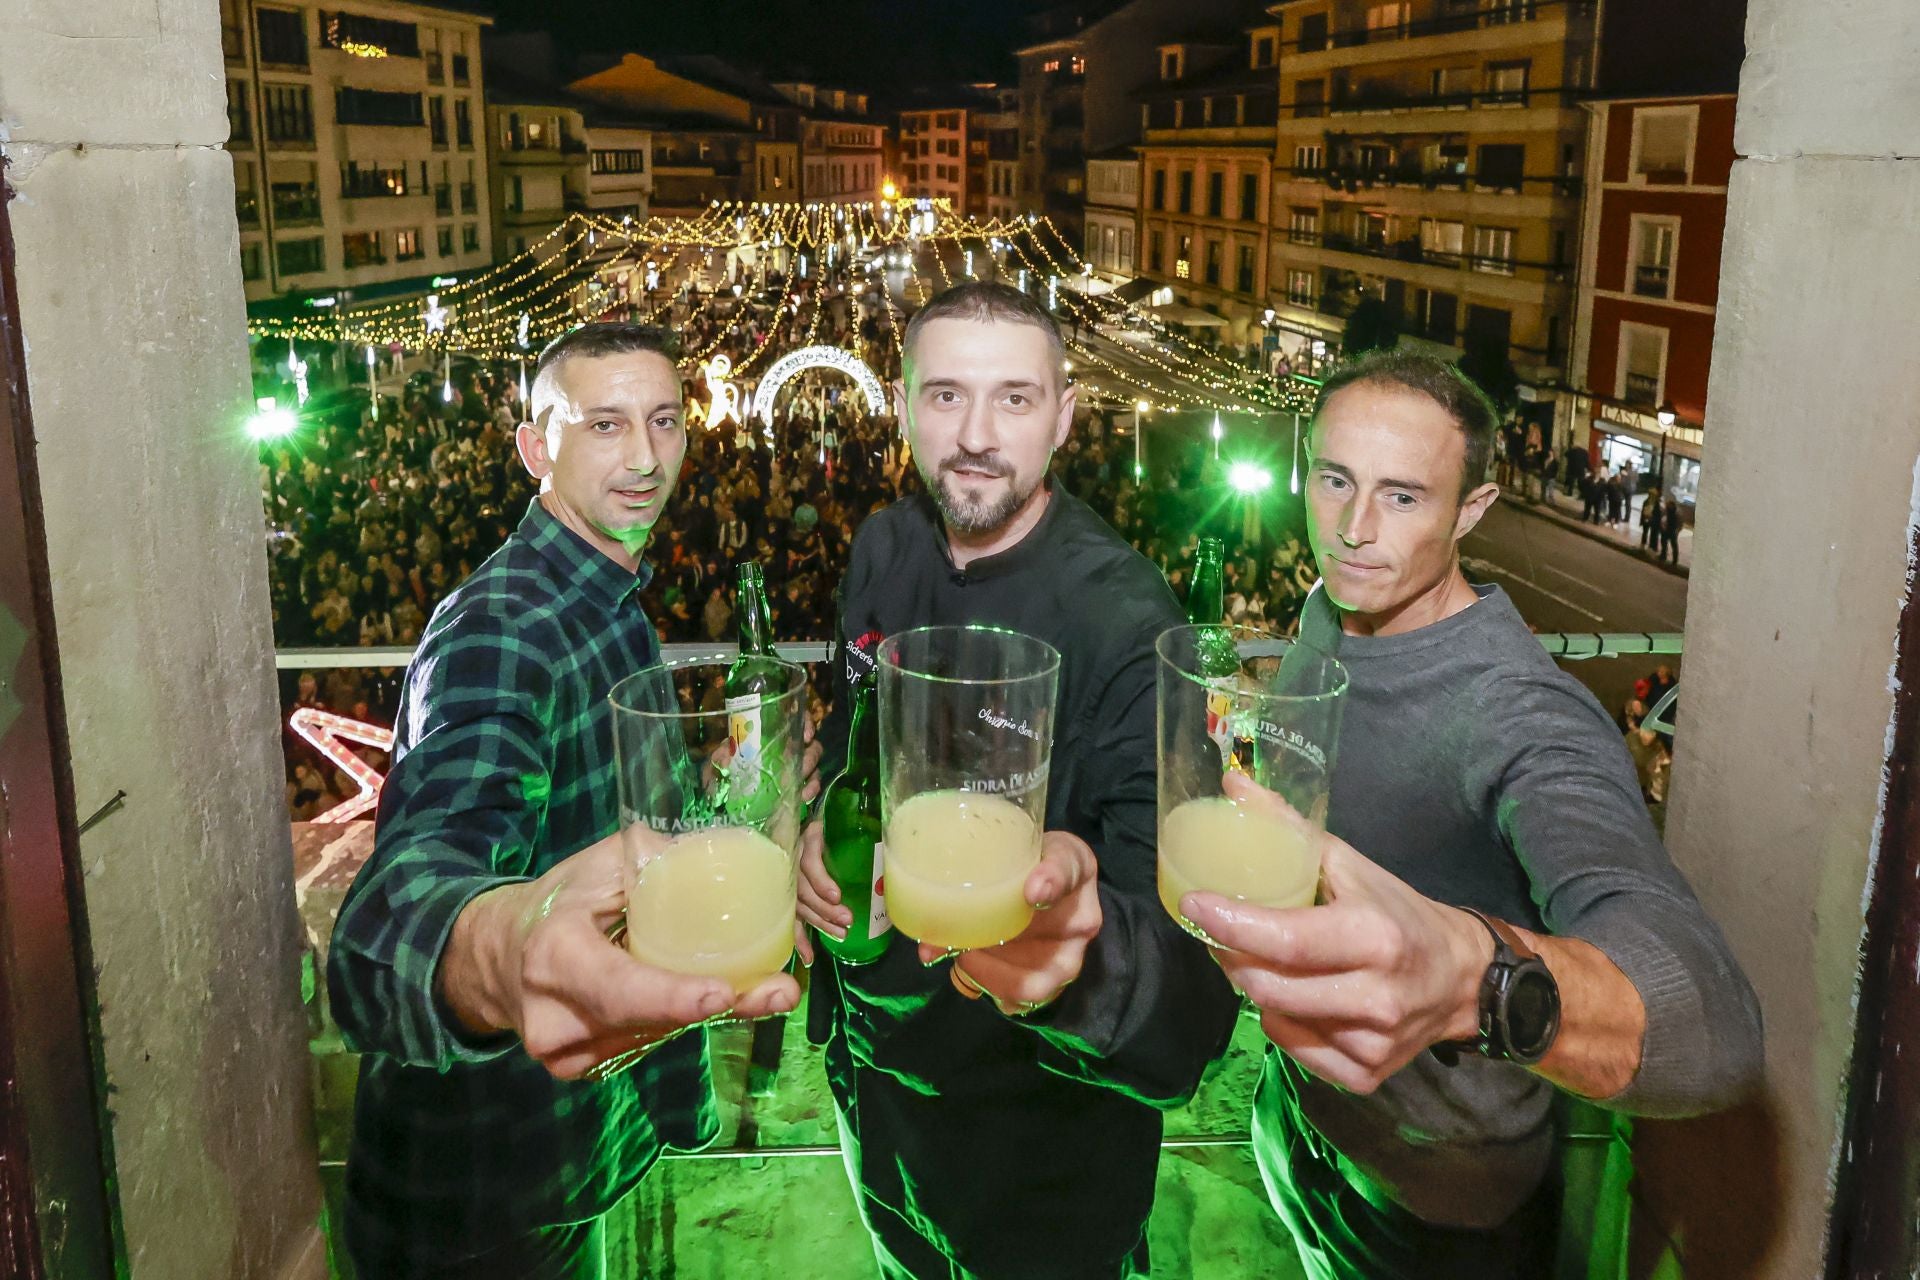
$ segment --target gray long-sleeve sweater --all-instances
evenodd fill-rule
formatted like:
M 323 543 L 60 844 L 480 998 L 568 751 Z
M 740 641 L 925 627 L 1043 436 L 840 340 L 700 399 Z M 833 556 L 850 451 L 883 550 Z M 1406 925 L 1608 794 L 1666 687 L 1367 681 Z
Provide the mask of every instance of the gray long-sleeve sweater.
M 1719 931 L 1673 865 L 1644 808 L 1633 767 L 1615 727 L 1593 696 L 1552 662 L 1499 587 L 1476 587 L 1480 600 L 1456 615 L 1414 632 L 1386 637 L 1345 636 L 1325 591 L 1314 591 L 1302 613 L 1301 638 L 1338 655 L 1351 674 L 1327 818 L 1330 831 L 1429 898 L 1478 909 L 1537 931 L 1586 940 L 1608 956 L 1636 986 L 1648 1011 L 1641 1065 L 1633 1084 L 1601 1105 L 1638 1116 L 1681 1116 L 1725 1107 L 1757 1083 L 1763 1057 L 1757 999 Z M 1424 1053 L 1367 1097 L 1307 1078 L 1301 1104 L 1316 1130 L 1393 1199 L 1431 1223 L 1486 1227 L 1504 1220 L 1537 1185 L 1553 1154 L 1552 1086 L 1521 1067 L 1467 1056 L 1451 1069 Z

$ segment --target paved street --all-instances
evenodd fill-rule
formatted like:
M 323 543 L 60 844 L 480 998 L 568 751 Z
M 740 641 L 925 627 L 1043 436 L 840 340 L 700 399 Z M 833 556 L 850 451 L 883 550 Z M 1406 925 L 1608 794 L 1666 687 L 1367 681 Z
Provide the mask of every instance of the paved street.
M 1503 499 L 1464 542 L 1462 550 L 1468 577 L 1475 582 L 1496 582 L 1509 593 L 1524 617 L 1540 631 L 1683 631 L 1688 581 L 1548 520 L 1515 510 Z M 1562 664 L 1591 688 L 1610 712 L 1617 712 L 1636 678 L 1647 673 L 1663 658 L 1637 657 L 1572 661 Z M 1681 662 L 1669 659 L 1677 671 Z

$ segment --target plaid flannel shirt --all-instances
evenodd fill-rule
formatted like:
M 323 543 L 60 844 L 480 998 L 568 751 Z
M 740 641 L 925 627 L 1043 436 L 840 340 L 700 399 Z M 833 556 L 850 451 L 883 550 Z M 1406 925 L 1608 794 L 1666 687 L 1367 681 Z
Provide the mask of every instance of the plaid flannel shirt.
M 606 1082 L 554 1080 L 509 1034 L 481 1044 L 464 1039 L 434 994 L 435 969 L 455 918 L 469 900 L 491 887 L 533 877 L 618 828 L 609 691 L 618 680 L 658 660 L 658 643 L 637 597 L 650 572 L 629 573 L 558 522 L 535 500 L 513 537 L 439 605 L 408 668 L 390 773 L 381 798 L 374 852 L 348 892 L 334 931 L 327 976 L 334 1017 L 362 1061 L 347 1178 L 350 1232 L 359 1249 L 405 1263 L 452 1259 L 538 1227 L 585 1220 L 609 1209 L 637 1183 L 665 1145 L 688 1149 L 711 1141 L 718 1130 L 704 1035 L 683 1036 Z

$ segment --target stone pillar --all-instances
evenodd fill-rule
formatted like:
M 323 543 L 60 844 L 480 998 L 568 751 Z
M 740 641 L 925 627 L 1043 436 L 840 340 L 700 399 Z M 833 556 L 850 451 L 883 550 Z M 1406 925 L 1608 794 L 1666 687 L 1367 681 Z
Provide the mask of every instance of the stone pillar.
M 249 406 L 248 361 L 225 101 L 218 6 L 208 0 L 19 0 L 0 7 L 0 137 L 17 257 L 18 289 L 78 811 L 84 817 L 121 789 L 127 802 L 82 837 L 85 907 L 94 945 L 118 1198 L 131 1273 L 142 1280 L 325 1276 L 326 1262 L 311 1114 L 288 824 L 283 805 L 258 466 L 240 426 Z
M 1767 1023 L 1768 1089 L 1751 1107 L 1706 1122 L 1641 1126 L 1642 1196 L 1678 1247 L 1688 1278 L 1804 1280 L 1821 1272 L 1845 1074 L 1855 1037 L 1852 998 L 1892 705 L 1889 687 L 1920 459 L 1920 374 L 1910 317 L 1920 311 L 1920 159 L 1920 148 L 1919 9 L 1909 0 L 1750 0 L 1726 238 L 1695 543 L 1669 843 L 1758 988 Z

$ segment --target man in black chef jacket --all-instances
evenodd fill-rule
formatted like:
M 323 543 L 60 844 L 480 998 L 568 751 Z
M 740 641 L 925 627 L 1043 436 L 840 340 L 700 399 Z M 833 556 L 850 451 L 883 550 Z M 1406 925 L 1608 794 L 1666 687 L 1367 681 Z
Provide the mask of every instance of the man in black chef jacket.
M 1016 940 L 927 965 L 936 952 L 899 935 L 879 961 L 856 968 L 823 956 L 814 967 L 810 1029 L 824 1044 L 846 1160 L 883 1274 L 889 1277 L 1104 1278 L 1146 1275 L 1146 1225 L 1154 1191 L 1163 1109 L 1185 1102 L 1229 1037 L 1238 1001 L 1201 945 L 1179 930 L 1157 901 L 1155 873 L 1155 638 L 1185 620 L 1161 575 L 1088 507 L 1047 479 L 1049 461 L 1070 430 L 1076 394 L 1066 383 L 1063 341 L 1051 315 L 1024 294 L 1000 283 L 966 282 L 937 295 L 908 325 L 894 407 L 928 491 L 895 503 L 859 528 L 843 581 L 840 626 L 850 645 L 837 663 L 835 711 L 824 731 L 829 762 L 844 758 L 850 676 L 866 674 L 881 637 L 919 626 L 978 623 L 1009 627 L 1049 642 L 1063 655 L 1042 859 L 1026 886 L 1034 923 Z M 850 918 L 823 867 L 818 822 L 804 840 L 799 907 L 806 923 L 839 935 Z

